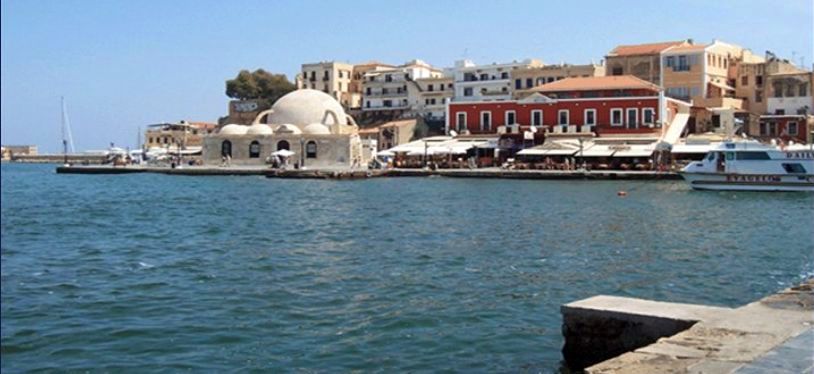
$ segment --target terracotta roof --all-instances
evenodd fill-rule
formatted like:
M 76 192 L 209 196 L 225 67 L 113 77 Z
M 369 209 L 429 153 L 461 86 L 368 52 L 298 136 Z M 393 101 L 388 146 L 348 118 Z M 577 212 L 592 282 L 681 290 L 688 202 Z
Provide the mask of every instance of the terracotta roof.
M 608 56 L 625 56 L 640 55 L 657 54 L 670 47 L 678 46 L 687 42 L 682 40 L 683 41 L 673 41 L 653 43 L 632 45 L 620 45 L 609 52 Z
M 624 75 L 622 76 L 612 76 L 568 78 L 538 86 L 532 89 L 532 91 L 541 93 L 550 92 L 577 91 L 600 90 L 637 89 L 644 89 L 659 90 L 657 85 L 630 75 Z

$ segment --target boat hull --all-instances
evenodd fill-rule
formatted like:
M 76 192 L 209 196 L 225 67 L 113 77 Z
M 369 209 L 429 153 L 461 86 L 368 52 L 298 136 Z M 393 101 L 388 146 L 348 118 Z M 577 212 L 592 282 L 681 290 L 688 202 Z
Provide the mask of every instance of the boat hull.
M 801 175 L 786 175 L 752 174 L 712 173 L 700 173 L 680 172 L 680 174 L 691 188 L 698 190 L 728 190 L 751 191 L 803 191 L 814 192 L 814 175 L 809 174 Z

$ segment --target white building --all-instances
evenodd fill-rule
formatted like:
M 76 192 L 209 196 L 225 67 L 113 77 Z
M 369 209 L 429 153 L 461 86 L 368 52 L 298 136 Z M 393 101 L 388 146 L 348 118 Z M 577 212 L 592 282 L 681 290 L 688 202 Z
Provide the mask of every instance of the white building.
M 517 69 L 543 66 L 542 62 L 534 59 L 527 59 L 520 62 L 516 62 L 486 65 L 475 65 L 471 60 L 457 60 L 453 69 L 454 87 L 455 92 L 454 101 L 497 101 L 510 100 L 512 96 L 512 87 L 511 72 Z
M 413 60 L 394 68 L 373 70 L 365 73 L 363 84 L 363 101 L 362 110 L 366 112 L 375 111 L 398 111 L 405 112 L 411 110 L 411 99 L 409 94 L 410 86 L 417 86 L 416 79 L 441 77 L 443 72 L 420 60 Z

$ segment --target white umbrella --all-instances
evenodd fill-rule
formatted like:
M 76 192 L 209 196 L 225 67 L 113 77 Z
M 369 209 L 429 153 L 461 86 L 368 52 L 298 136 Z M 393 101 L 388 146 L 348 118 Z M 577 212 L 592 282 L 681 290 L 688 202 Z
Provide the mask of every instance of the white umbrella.
M 387 150 L 384 150 L 376 153 L 377 156 L 388 157 L 396 156 L 395 155 L 395 153 L 391 151 Z
M 281 149 L 270 154 L 273 156 L 289 157 L 295 154 L 296 153 L 289 150 L 283 149 Z

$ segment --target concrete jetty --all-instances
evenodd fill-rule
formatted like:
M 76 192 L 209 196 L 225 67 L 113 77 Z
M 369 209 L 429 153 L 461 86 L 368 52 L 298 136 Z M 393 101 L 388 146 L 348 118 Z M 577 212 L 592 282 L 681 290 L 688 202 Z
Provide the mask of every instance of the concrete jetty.
M 575 369 L 584 369 L 586 373 L 648 373 L 671 372 L 708 373 L 754 373 L 769 372 L 792 373 L 811 373 L 814 367 L 814 277 L 804 283 L 738 308 L 729 308 L 661 302 L 614 296 L 598 296 L 562 305 L 564 343 L 563 354 L 569 366 Z
M 383 170 L 375 169 L 271 169 L 265 166 L 186 166 L 175 168 L 164 166 L 148 166 L 134 165 L 122 166 L 100 165 L 73 165 L 56 167 L 56 172 L 62 174 L 110 174 L 155 173 L 175 175 L 192 175 L 196 176 L 213 175 L 255 175 L 271 177 L 301 179 L 362 179 L 376 177 L 418 177 L 439 176 L 461 178 L 542 179 L 560 180 L 564 179 L 579 180 L 646 180 L 679 179 L 680 175 L 670 172 L 644 171 L 586 171 L 510 170 L 498 168 L 456 169 L 387 169 Z

